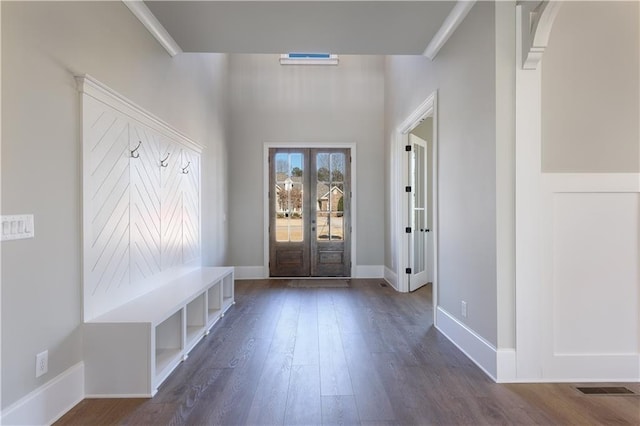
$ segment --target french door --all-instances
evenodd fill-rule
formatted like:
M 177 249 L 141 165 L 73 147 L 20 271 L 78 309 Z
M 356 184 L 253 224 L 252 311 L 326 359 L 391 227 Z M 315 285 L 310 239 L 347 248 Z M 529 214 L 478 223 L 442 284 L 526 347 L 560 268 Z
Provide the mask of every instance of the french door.
M 429 205 L 428 200 L 428 174 L 427 159 L 428 151 L 426 142 L 410 133 L 409 142 L 411 147 L 408 158 L 409 181 L 410 185 L 408 217 L 408 221 L 411 225 L 411 231 L 408 239 L 411 270 L 409 277 L 409 291 L 417 290 L 429 281 L 428 259 L 430 255 L 428 240 L 430 230 L 428 224 Z
M 269 266 L 270 276 L 295 277 L 318 277 L 349 276 L 351 267 L 350 240 L 351 236 L 350 215 L 351 196 L 350 177 L 350 149 L 308 149 L 270 148 L 269 153 L 269 178 L 270 182 L 269 201 L 270 220 L 269 235 Z

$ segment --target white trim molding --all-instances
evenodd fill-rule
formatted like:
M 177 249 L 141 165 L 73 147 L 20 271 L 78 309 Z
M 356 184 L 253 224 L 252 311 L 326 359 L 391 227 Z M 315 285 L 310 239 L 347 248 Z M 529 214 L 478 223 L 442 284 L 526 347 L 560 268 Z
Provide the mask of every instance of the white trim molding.
M 235 266 L 235 280 L 252 280 L 263 279 L 268 277 L 268 270 L 265 269 L 264 266 Z
M 522 21 L 521 31 L 522 41 L 522 68 L 530 70 L 536 69 L 540 63 L 545 50 L 548 44 L 551 31 L 554 21 L 563 3 L 562 1 L 542 1 L 532 10 L 529 9 L 536 3 L 532 3 L 523 2 L 523 5 L 519 6 L 524 8 L 521 17 Z
M 235 266 L 235 280 L 250 280 L 269 279 L 269 272 L 267 267 L 261 266 Z M 392 272 L 382 265 L 355 265 L 354 269 L 356 274 L 352 274 L 351 278 L 370 279 L 387 279 L 387 271 Z M 312 277 L 301 277 L 304 278 L 314 278 Z M 394 288 L 395 288 L 395 284 L 391 283 Z M 277 279 L 280 277 L 273 277 Z
M 384 280 L 390 285 L 397 291 L 398 291 L 397 278 L 397 274 L 391 269 L 387 267 L 384 267 Z
M 33 391 L 3 410 L 0 424 L 9 425 L 31 425 L 52 424 L 60 418 L 78 403 L 84 399 L 84 362 L 79 362 L 51 380 Z
M 496 347 L 486 340 L 441 307 L 437 307 L 436 311 L 437 319 L 436 328 L 482 370 L 495 381 L 497 381 L 497 369 L 496 367 L 497 353 Z
M 158 42 L 168 53 L 172 58 L 183 51 L 182 50 L 172 37 L 144 3 L 142 0 L 123 0 L 123 2 L 147 29 Z
M 516 381 L 517 376 L 516 361 L 516 353 L 515 349 L 498 349 L 496 359 L 496 378 L 498 383 L 510 383 Z
M 203 147 L 178 130 L 124 96 L 87 74 L 75 76 L 77 87 L 79 92 L 87 95 L 116 109 L 120 112 L 176 140 L 185 146 L 199 153 L 203 152 Z
M 463 21 L 476 2 L 476 0 L 459 0 L 445 19 L 442 25 L 430 41 L 423 54 L 431 60 L 435 58 L 441 49 Z
M 384 269 L 385 269 L 384 265 L 356 265 L 356 273 L 354 278 L 370 278 L 375 279 L 380 278 L 384 278 L 385 272 L 384 274 Z

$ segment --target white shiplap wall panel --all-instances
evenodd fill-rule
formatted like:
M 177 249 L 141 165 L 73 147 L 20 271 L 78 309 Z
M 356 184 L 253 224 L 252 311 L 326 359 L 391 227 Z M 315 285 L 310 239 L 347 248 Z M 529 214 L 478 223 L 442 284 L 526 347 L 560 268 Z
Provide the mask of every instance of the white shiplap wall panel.
M 134 283 L 152 276 L 161 272 L 160 195 L 159 140 L 159 135 L 147 127 L 134 123 L 131 127 L 130 148 L 135 149 L 140 142 L 138 150 L 139 158 L 130 158 L 131 170 L 131 193 L 130 197 L 131 215 L 131 282 Z
M 125 117 L 115 112 L 105 110 L 103 104 L 94 100 L 88 100 L 84 103 L 86 120 L 90 125 L 85 127 L 90 142 L 85 152 L 88 156 L 88 169 L 85 178 L 86 224 L 85 232 L 89 244 L 85 253 L 86 273 L 85 293 L 93 296 L 110 291 L 110 287 L 118 287 L 129 280 L 129 191 L 130 187 L 128 150 L 129 146 L 129 125 Z
M 151 290 L 188 269 L 198 266 L 200 261 L 200 147 L 188 138 L 125 98 L 88 76 L 77 78 L 82 97 L 83 195 L 83 243 L 84 261 L 83 270 L 84 320 L 90 320 L 119 306 Z M 191 161 L 188 174 L 182 174 L 182 166 Z M 137 159 L 130 154 L 140 143 Z M 166 158 L 166 167 L 161 167 L 161 160 Z
M 162 168 L 161 173 L 161 190 L 162 196 L 161 219 L 162 247 L 162 258 L 161 263 L 163 269 L 171 268 L 182 263 L 182 220 L 183 215 L 182 204 L 182 183 L 183 179 L 181 171 L 181 148 L 169 141 L 165 141 L 161 153 L 163 159 L 169 153 L 169 157 L 166 162 L 167 166 Z
M 182 175 L 183 185 L 183 259 L 186 263 L 200 256 L 200 167 L 199 156 L 191 151 L 187 150 L 183 150 L 183 164 L 189 164 L 188 173 Z

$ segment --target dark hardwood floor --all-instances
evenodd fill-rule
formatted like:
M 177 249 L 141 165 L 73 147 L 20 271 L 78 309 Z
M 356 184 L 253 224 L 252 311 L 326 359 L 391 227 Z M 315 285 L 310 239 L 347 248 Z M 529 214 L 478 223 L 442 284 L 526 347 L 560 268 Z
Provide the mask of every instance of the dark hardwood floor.
M 84 400 L 58 421 L 56 425 L 235 425 L 239 424 L 256 425 L 429 425 L 566 425 L 640 425 L 640 384 L 623 384 L 637 394 L 633 396 L 586 396 L 577 391 L 574 384 L 495 384 L 432 326 L 431 288 L 425 287 L 411 294 L 401 294 L 380 285 L 381 280 L 351 280 L 351 288 L 290 288 L 284 280 L 236 282 L 236 304 L 164 383 L 153 399 L 106 399 Z

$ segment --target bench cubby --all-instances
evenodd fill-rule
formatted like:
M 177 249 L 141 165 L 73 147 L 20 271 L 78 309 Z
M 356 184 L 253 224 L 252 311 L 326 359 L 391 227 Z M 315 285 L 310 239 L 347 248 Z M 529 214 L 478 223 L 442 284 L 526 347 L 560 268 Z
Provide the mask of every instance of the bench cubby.
M 84 327 L 85 377 L 86 395 L 92 397 L 153 397 L 160 385 L 222 316 L 234 304 L 234 271 L 232 267 L 202 267 L 160 286 L 156 289 L 85 323 Z

